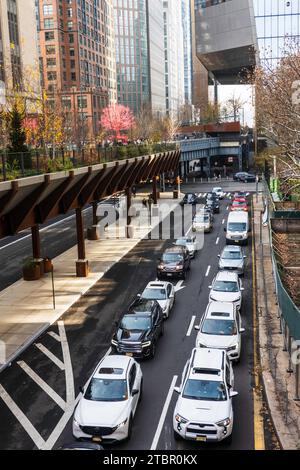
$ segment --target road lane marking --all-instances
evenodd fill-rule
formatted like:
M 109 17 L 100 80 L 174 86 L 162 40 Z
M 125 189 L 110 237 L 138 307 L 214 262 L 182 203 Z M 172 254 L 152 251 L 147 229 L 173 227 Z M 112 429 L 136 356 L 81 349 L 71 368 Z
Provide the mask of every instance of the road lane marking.
M 185 286 L 183 286 L 183 282 L 185 281 L 181 280 L 179 281 L 178 281 L 176 285 L 174 287 L 175 292 L 179 292 L 181 290 L 185 288 Z
M 226 208 L 227 212 L 229 210 L 229 206 L 227 206 Z
M 66 402 L 37 374 L 23 361 L 16 362 L 32 380 L 54 401 L 56 402 L 59 407 L 63 410 L 67 409 L 66 408 Z
M 218 245 L 220 240 L 219 236 L 216 241 L 216 245 Z
M 74 378 L 73 374 L 73 370 L 69 347 L 68 343 L 65 329 L 63 321 L 58 321 L 59 334 L 61 339 L 63 357 L 65 368 L 66 395 L 66 401 L 68 404 L 74 402 L 75 398 Z
M 41 449 L 45 445 L 45 441 L 42 437 L 34 427 L 30 421 L 18 406 L 12 399 L 0 383 L 0 396 L 3 401 L 32 440 L 38 449 Z
M 207 193 L 204 193 L 203 195 L 204 199 L 207 195 Z
M 192 316 L 191 320 L 186 336 L 189 337 L 190 337 L 193 330 L 194 325 L 196 318 L 196 316 Z
M 61 342 L 61 340 L 59 336 L 59 334 L 58 336 L 55 332 L 51 331 L 49 333 L 48 331 L 48 335 L 54 338 L 56 341 Z
M 186 232 L 185 236 L 187 237 L 190 232 L 191 232 L 193 226 L 191 225 L 187 232 Z
M 256 297 L 257 283 L 256 259 L 255 248 L 255 233 L 254 216 L 252 214 L 252 277 L 253 287 L 252 285 L 253 308 L 253 360 L 254 386 L 253 390 L 254 434 L 254 446 L 255 450 L 265 450 L 264 424 L 262 411 L 263 407 L 262 398 L 260 388 L 260 378 L 258 370 L 260 365 L 257 353 L 257 313 L 257 301 Z M 252 202 L 252 213 L 254 214 L 253 200 Z
M 62 361 L 55 356 L 50 350 L 43 345 L 39 343 L 36 343 L 35 346 L 45 355 L 62 370 L 65 370 L 65 367 Z
M 174 388 L 178 378 L 178 376 L 174 376 L 171 383 L 163 409 L 160 418 L 156 431 L 150 450 L 156 450 L 165 420 L 172 397 Z
M 211 269 L 211 266 L 208 266 L 205 277 L 208 277 Z
M 225 223 L 225 219 L 223 219 L 222 224 L 223 226 Z

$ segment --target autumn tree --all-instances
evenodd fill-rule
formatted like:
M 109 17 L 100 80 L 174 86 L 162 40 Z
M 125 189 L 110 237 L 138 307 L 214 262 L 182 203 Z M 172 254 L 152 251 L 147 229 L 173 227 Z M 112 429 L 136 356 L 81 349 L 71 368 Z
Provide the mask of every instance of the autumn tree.
M 240 111 L 244 106 L 246 103 L 241 97 L 236 95 L 234 91 L 232 94 L 227 100 L 223 109 L 223 113 L 228 117 L 232 118 L 235 122 L 239 120 L 240 112 Z
M 129 107 L 124 106 L 122 105 L 116 104 L 108 107 L 103 110 L 100 123 L 105 130 L 113 133 L 116 141 L 121 137 L 121 131 L 127 131 L 133 127 L 135 123 L 134 115 L 133 114 Z
M 155 132 L 156 124 L 156 120 L 153 115 L 150 105 L 144 105 L 141 109 L 137 115 L 135 122 L 135 126 L 133 130 L 133 135 L 135 139 L 139 139 L 144 141 L 148 141 L 152 140 L 153 135 Z
M 286 56 L 279 61 L 275 67 L 271 62 L 267 62 L 256 69 L 253 79 L 256 95 L 255 99 L 256 103 L 256 126 L 259 131 L 264 134 L 273 142 L 276 149 L 276 154 L 278 175 L 281 180 L 281 190 L 286 196 L 300 187 L 300 53 L 298 45 L 290 42 L 289 46 L 285 45 L 285 52 Z

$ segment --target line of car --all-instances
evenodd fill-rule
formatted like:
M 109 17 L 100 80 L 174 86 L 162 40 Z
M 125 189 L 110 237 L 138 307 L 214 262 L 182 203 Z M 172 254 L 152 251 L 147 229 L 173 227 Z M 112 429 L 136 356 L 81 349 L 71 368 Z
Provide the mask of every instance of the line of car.
M 168 319 L 176 299 L 175 286 L 168 280 L 161 280 L 165 276 L 172 279 L 179 277 L 184 279 L 192 258 L 196 257 L 197 249 L 196 236 L 191 236 L 178 239 L 173 247 L 166 250 L 159 261 L 157 269 L 158 279 L 149 283 L 141 294 L 136 297 L 123 314 L 120 321 L 115 324 L 116 329 L 111 342 L 112 354 L 103 358 L 97 366 L 88 384 L 80 390 L 82 394 L 73 416 L 73 434 L 76 439 L 91 441 L 98 444 L 119 442 L 131 438 L 133 421 L 138 405 L 142 400 L 143 378 L 141 367 L 137 359 L 151 358 L 155 357 L 157 341 L 164 333 L 164 321 Z M 210 302 L 199 326 L 196 346 L 185 368 L 182 378 L 182 385 L 175 390 L 179 393 L 173 420 L 175 438 L 193 439 L 199 441 L 230 439 L 233 423 L 232 398 L 237 394 L 234 390 L 234 378 L 231 360 L 239 360 L 241 348 L 241 335 L 242 331 L 240 314 L 242 291 L 243 289 L 238 275 L 234 270 L 243 275 L 243 266 L 237 264 L 236 252 L 244 259 L 244 255 L 233 247 L 235 255 L 230 267 L 231 271 L 220 271 L 211 287 Z M 229 261 L 224 251 L 220 257 L 219 266 L 222 270 Z
M 174 410 L 173 419 L 174 438 L 178 440 L 182 439 L 203 442 L 217 442 L 224 441 L 231 444 L 234 418 L 232 399 L 239 394 L 234 389 L 234 375 L 232 363 L 239 362 L 241 353 L 241 336 L 244 331 L 241 320 L 242 296 L 243 288 L 240 278 L 244 273 L 244 266 L 245 256 L 240 246 L 226 246 L 219 258 L 219 271 L 210 286 L 209 303 L 199 325 L 194 328 L 198 331 L 195 347 L 182 373 L 181 385 L 175 389 L 179 396 Z

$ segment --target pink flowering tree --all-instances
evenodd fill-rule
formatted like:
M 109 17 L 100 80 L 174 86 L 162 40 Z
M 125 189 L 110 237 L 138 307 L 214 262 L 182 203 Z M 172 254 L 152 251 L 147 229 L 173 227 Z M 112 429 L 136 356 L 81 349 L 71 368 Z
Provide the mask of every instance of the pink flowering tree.
M 127 131 L 133 127 L 135 123 L 134 116 L 130 108 L 122 105 L 116 104 L 108 107 L 103 110 L 100 123 L 105 130 L 114 134 L 116 140 L 121 139 L 121 131 Z

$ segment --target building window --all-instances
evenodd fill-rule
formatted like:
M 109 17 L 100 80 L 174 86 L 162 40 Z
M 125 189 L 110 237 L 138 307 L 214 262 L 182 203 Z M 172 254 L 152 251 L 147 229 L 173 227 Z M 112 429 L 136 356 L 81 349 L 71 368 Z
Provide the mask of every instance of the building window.
M 47 61 L 47 67 L 56 66 L 56 59 L 54 58 L 48 58 Z
M 77 73 L 73 72 L 71 74 L 71 79 L 72 81 L 76 81 L 76 74 Z
M 87 98 L 88 97 L 80 95 L 82 96 L 78 96 L 77 99 L 78 108 L 80 109 L 84 109 L 87 108 Z
M 43 8 L 43 12 L 44 16 L 49 16 L 53 15 L 53 5 L 49 4 L 50 5 L 44 5 Z
M 54 39 L 54 31 L 47 31 L 49 32 L 45 32 L 45 41 L 55 40 Z
M 74 43 L 74 35 L 73 34 L 69 34 L 69 43 Z
M 46 46 L 46 54 L 49 55 L 54 55 L 56 52 L 55 46 Z
M 44 28 L 47 29 L 53 29 L 54 27 L 54 21 L 51 17 L 50 19 L 45 19 L 44 22 Z
M 53 81 L 57 79 L 57 75 L 56 71 L 50 71 L 52 72 L 47 72 L 47 77 L 48 81 Z

